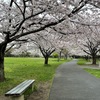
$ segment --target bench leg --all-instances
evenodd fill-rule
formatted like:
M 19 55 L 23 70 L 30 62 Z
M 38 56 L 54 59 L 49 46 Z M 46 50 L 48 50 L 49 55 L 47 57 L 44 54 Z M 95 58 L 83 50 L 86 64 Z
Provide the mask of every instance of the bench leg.
M 34 90 L 34 86 L 33 83 L 31 87 L 32 91 Z
M 9 97 L 9 100 L 24 100 L 24 95 L 20 95 L 22 96 L 15 96 Z

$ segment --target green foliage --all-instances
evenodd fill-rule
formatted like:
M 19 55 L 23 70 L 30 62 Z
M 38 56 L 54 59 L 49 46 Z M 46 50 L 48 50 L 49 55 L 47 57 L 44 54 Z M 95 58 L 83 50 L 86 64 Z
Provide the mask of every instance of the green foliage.
M 58 56 L 58 53 L 53 53 L 53 58 L 58 58 L 59 54 Z
M 9 57 L 11 58 L 5 58 L 5 71 L 6 79 L 5 81 L 0 83 L 0 94 L 3 94 L 8 90 L 22 82 L 27 79 L 35 79 L 36 81 L 36 83 L 35 81 L 36 85 L 41 82 L 51 81 L 53 78 L 55 71 L 59 64 L 60 64 L 66 61 L 63 60 L 59 62 L 53 58 L 51 59 L 50 57 L 49 61 L 51 65 L 48 67 L 45 66 L 44 68 L 44 59 L 42 58 L 13 58 Z

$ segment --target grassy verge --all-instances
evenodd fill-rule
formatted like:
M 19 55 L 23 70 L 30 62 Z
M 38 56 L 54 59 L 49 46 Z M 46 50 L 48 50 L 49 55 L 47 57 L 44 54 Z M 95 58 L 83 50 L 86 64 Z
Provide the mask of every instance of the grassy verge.
M 98 69 L 92 69 L 84 68 L 84 70 L 85 70 L 91 74 L 98 78 L 100 78 L 100 70 Z
M 84 70 L 98 78 L 100 78 L 100 69 L 96 69 L 84 68 Z M 79 65 L 86 65 L 86 63 L 90 63 L 92 62 L 89 62 L 84 59 L 79 59 L 77 63 Z M 99 62 L 99 60 L 97 60 L 97 65 Z M 89 64 L 87 64 L 87 65 L 88 65 Z M 91 65 L 92 64 L 90 64 L 90 65 Z
M 50 65 L 47 66 L 42 63 L 44 63 L 44 59 L 42 58 L 5 58 L 5 73 L 6 79 L 5 81 L 0 83 L 0 95 L 4 94 L 6 91 L 13 87 L 17 85 L 21 82 L 27 79 L 34 79 L 36 80 L 36 84 L 40 83 L 41 82 L 45 82 L 50 81 L 50 83 L 54 75 L 55 71 L 58 66 L 59 65 L 67 61 L 63 60 L 62 60 L 58 62 L 57 61 L 56 59 L 51 59 L 50 57 L 49 62 Z
M 79 65 L 84 65 L 88 62 L 84 59 L 79 59 L 77 63 Z
M 87 60 L 83 59 L 79 59 L 77 63 L 79 65 L 87 65 L 85 64 L 89 65 L 87 64 L 91 65 L 92 63 L 92 59 Z M 96 61 L 96 64 L 99 64 L 100 60 L 98 58 Z

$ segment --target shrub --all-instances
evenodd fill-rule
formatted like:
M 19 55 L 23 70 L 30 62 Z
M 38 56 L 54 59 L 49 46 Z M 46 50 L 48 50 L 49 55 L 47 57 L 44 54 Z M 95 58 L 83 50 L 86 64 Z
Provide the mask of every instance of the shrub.
M 23 52 L 18 56 L 23 57 L 31 57 L 31 53 L 29 52 Z
M 14 57 L 16 55 L 13 55 L 11 51 L 9 51 L 5 53 L 5 57 Z
M 40 57 L 40 55 L 36 53 L 35 55 L 34 53 L 34 57 Z
M 58 58 L 58 53 L 53 53 L 53 57 L 55 58 Z

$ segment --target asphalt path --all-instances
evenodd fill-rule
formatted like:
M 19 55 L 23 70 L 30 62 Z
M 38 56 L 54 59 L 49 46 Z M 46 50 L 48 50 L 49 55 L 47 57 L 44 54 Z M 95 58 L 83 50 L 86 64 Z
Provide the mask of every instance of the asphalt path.
M 100 100 L 100 79 L 97 78 L 85 71 L 77 65 L 77 60 L 73 60 L 73 61 L 65 63 L 59 66 L 55 74 L 55 75 L 52 86 L 50 91 L 49 100 Z

